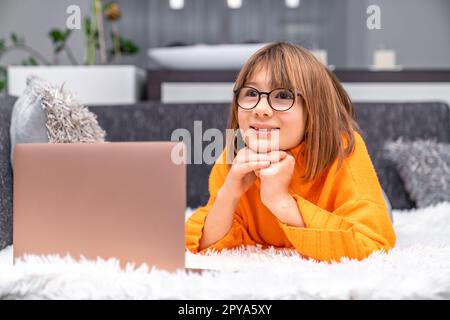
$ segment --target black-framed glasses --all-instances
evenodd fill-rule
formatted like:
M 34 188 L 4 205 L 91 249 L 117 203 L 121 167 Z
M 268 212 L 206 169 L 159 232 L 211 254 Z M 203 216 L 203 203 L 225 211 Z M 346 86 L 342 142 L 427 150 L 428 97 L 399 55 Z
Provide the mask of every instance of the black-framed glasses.
M 292 90 L 284 88 L 279 88 L 272 90 L 269 92 L 262 92 L 252 87 L 248 86 L 244 86 L 239 89 L 234 91 L 237 104 L 243 109 L 248 110 L 255 108 L 261 99 L 261 96 L 265 94 L 267 97 L 269 105 L 273 110 L 278 111 L 287 111 L 294 105 L 296 96 Z M 297 96 L 301 96 L 298 93 Z

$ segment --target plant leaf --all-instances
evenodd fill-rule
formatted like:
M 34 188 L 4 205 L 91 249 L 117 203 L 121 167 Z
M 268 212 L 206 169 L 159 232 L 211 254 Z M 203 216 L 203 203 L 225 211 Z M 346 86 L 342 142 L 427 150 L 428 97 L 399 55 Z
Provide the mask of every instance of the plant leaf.
M 84 20 L 83 26 L 84 32 L 86 36 L 90 36 L 92 32 L 91 27 L 91 21 L 90 17 L 85 17 Z
M 18 42 L 18 38 L 16 34 L 14 33 L 12 33 L 10 37 L 10 38 L 14 45 L 15 43 L 15 46 Z
M 55 43 L 56 43 L 64 41 L 64 35 L 62 31 L 58 29 L 53 29 L 49 31 L 49 36 L 54 44 Z
M 5 66 L 1 65 L 0 66 L 0 93 L 7 89 L 7 70 Z
M 123 38 L 120 38 L 120 52 L 125 55 L 134 55 L 138 53 L 139 52 L 139 48 L 132 40 Z
M 34 66 L 38 65 L 38 64 L 37 60 L 33 57 L 29 57 L 29 64 Z

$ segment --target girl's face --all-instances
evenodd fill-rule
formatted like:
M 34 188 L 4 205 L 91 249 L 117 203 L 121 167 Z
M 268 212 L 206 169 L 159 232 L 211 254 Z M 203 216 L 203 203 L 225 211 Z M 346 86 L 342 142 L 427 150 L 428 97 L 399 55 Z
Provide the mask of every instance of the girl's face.
M 296 146 L 303 140 L 305 127 L 305 115 L 300 95 L 294 97 L 294 103 L 291 108 L 286 111 L 277 111 L 271 108 L 269 104 L 267 95 L 262 95 L 260 100 L 256 106 L 252 109 L 248 110 L 238 107 L 238 122 L 241 134 L 247 146 L 254 151 L 263 153 L 278 150 L 287 150 Z M 260 92 L 269 92 L 274 89 L 279 89 L 270 87 L 270 74 L 263 68 L 257 68 L 244 85 L 252 87 L 256 89 Z M 282 99 L 290 98 L 282 91 L 274 97 Z M 253 90 L 245 94 L 249 96 L 258 94 Z M 274 105 L 274 99 L 272 99 L 272 105 Z

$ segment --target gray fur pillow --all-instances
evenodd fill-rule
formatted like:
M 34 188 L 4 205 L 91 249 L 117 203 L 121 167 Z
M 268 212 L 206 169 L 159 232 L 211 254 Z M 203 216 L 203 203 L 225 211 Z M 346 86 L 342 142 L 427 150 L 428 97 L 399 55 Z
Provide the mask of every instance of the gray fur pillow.
M 385 146 L 386 158 L 394 162 L 400 176 L 404 182 L 405 188 L 409 194 L 411 199 L 415 201 L 418 208 L 424 207 L 446 201 L 450 201 L 450 144 L 444 143 L 440 143 L 430 140 L 425 140 L 405 141 L 401 138 L 395 141 L 388 141 Z
M 58 87 L 41 78 L 32 75 L 27 81 L 27 86 L 24 92 L 16 102 L 14 106 L 11 118 L 10 136 L 11 140 L 11 163 L 13 163 L 13 151 L 16 143 L 29 143 L 38 142 L 61 143 L 88 142 L 105 142 L 105 131 L 100 127 L 94 114 L 74 99 L 73 95 L 62 86 Z

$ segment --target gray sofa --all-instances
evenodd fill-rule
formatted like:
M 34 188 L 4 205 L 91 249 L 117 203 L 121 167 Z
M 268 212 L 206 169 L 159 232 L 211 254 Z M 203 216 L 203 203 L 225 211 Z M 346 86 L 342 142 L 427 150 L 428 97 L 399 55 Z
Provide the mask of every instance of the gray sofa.
M 404 188 L 403 184 L 393 164 L 384 158 L 382 147 L 387 140 L 396 139 L 401 136 L 410 139 L 435 139 L 440 142 L 450 142 L 450 110 L 447 104 L 439 102 L 426 102 L 422 103 L 356 103 L 357 120 L 363 130 L 362 134 L 364 138 L 382 186 L 389 198 L 394 209 L 405 209 L 415 207 Z M 178 128 L 187 128 L 193 137 L 194 120 L 202 121 L 203 132 L 209 128 L 225 129 L 227 123 L 229 104 L 163 104 L 155 102 L 144 102 L 136 105 L 118 106 L 98 106 L 90 108 L 98 117 L 99 123 L 107 131 L 107 141 L 143 141 L 170 140 L 172 132 Z M 11 113 L 15 99 L 7 96 L 0 96 L 0 249 L 12 242 L 11 228 L 12 222 L 12 175 L 9 161 L 10 157 L 9 129 Z M 187 188 L 188 207 L 196 207 L 205 203 L 208 198 L 208 177 L 211 166 L 206 164 L 190 164 L 187 170 L 188 183 Z M 205 146 L 210 142 L 204 142 Z

